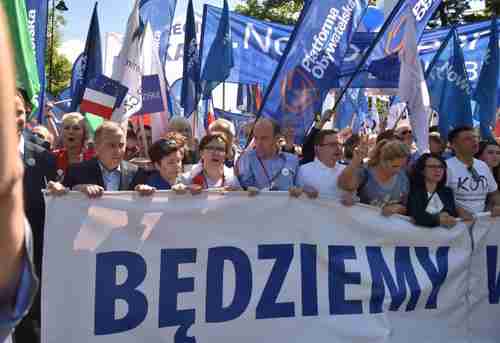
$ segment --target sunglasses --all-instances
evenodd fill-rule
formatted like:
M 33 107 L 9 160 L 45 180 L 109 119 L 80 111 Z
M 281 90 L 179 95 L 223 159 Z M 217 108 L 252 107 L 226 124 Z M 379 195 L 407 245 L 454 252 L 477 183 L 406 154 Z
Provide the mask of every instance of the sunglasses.
M 467 169 L 471 175 L 474 182 L 478 182 L 482 179 L 481 178 L 479 174 L 476 169 L 472 166 Z
M 400 133 L 402 135 L 411 135 L 412 133 L 412 131 L 410 130 L 405 130 Z

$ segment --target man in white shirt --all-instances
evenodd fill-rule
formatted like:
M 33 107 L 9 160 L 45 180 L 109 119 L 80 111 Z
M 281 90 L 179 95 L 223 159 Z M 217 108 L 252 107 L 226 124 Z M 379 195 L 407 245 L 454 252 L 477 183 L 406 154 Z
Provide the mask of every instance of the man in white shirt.
M 461 217 L 468 219 L 474 214 L 487 211 L 491 211 L 492 216 L 500 216 L 500 207 L 498 186 L 490 169 L 483 161 L 472 158 L 478 149 L 478 141 L 476 135 L 471 127 L 458 127 L 451 131 L 449 135 L 449 141 L 455 152 L 456 156 L 447 160 L 447 186 L 451 188 L 454 192 L 458 212 Z
M 315 146 L 315 160 L 300 167 L 298 173 L 296 182 L 298 187 L 303 188 L 306 193 L 314 195 L 314 193 L 330 197 L 338 197 L 337 180 L 338 176 L 342 171 L 346 167 L 338 163 L 342 158 L 342 148 L 338 138 L 338 132 L 335 130 L 322 130 L 316 135 L 314 144 Z

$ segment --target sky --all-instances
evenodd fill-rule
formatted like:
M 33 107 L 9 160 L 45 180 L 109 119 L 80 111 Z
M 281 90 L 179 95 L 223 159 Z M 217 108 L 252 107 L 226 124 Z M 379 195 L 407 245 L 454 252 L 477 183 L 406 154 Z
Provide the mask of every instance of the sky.
M 65 55 L 73 62 L 79 54 L 83 51 L 92 12 L 95 2 L 94 0 L 64 0 L 69 10 L 63 14 L 67 23 L 62 31 L 63 35 L 63 42 L 60 51 Z M 98 4 L 98 11 L 101 35 L 101 42 L 104 42 L 104 37 L 107 32 L 112 32 L 125 33 L 127 20 L 133 6 L 134 0 L 101 0 Z M 206 3 L 220 7 L 223 5 L 223 0 L 192 0 L 196 11 L 202 13 L 202 4 Z M 188 0 L 177 0 L 176 16 L 185 16 L 187 4 Z M 230 8 L 244 1 L 240 0 L 228 0 Z

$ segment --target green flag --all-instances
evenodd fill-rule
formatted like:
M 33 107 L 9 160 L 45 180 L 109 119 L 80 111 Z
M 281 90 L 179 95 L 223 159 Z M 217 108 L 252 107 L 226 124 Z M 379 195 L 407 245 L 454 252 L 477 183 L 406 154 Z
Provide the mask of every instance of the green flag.
M 89 130 L 89 135 L 93 138 L 95 134 L 96 129 L 104 122 L 104 120 L 101 116 L 97 116 L 89 113 L 85 113 L 86 123 L 87 121 L 87 126 Z
M 15 52 L 16 70 L 16 79 L 17 87 L 25 90 L 29 96 L 32 107 L 32 113 L 36 113 L 39 104 L 38 100 L 38 96 L 40 92 L 40 85 L 35 55 L 35 48 L 28 30 L 28 21 L 25 0 L 0 0 L 3 6 L 7 16 L 13 50 Z

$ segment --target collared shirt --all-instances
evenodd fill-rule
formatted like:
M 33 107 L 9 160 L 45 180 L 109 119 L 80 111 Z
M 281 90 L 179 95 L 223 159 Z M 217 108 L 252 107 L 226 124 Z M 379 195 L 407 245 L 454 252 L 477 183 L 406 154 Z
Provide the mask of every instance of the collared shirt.
M 18 149 L 21 156 L 24 156 L 25 148 L 25 140 L 23 135 L 21 134 L 19 138 L 19 142 Z
M 295 180 L 299 164 L 297 156 L 287 153 L 279 152 L 273 158 L 264 160 L 258 157 L 255 149 L 242 154 L 238 161 L 239 181 L 242 187 L 246 188 L 251 187 L 255 187 L 261 190 L 286 191 L 295 185 Z
M 100 165 L 103 180 L 106 192 L 107 191 L 119 191 L 120 189 L 121 177 L 121 171 L 120 166 L 110 171 L 105 168 L 102 164 L 103 163 L 99 162 L 99 167 Z
M 10 342 L 10 333 L 26 314 L 30 308 L 38 288 L 38 282 L 32 260 L 32 236 L 31 229 L 27 220 L 25 220 L 25 241 L 26 253 L 24 257 L 21 275 L 15 299 L 15 304 L 6 304 L 2 302 L 6 300 L 3 296 L 5 294 L 0 289 L 0 343 L 6 342 Z
M 322 163 L 317 157 L 313 162 L 308 163 L 300 167 L 297 176 L 297 186 L 302 188 L 307 186 L 312 187 L 320 193 L 320 195 L 324 195 L 332 197 L 338 197 L 340 191 L 337 186 L 337 180 L 340 173 L 344 170 L 345 166 L 338 163 L 336 163 L 335 167 L 331 168 Z

